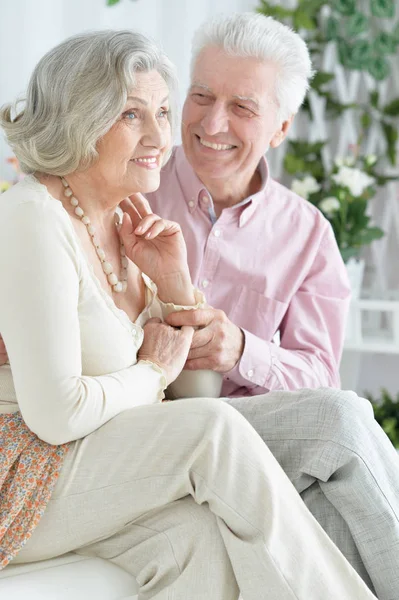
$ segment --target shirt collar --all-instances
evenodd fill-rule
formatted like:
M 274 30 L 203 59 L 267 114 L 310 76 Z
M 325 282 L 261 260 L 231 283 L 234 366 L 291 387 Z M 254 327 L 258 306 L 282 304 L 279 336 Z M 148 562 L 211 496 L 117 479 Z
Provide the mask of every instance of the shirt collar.
M 211 199 L 211 196 L 204 185 L 195 173 L 186 157 L 182 146 L 178 146 L 175 150 L 176 171 L 189 211 L 192 212 L 197 208 L 202 192 L 206 192 Z M 227 210 L 235 211 L 238 216 L 238 223 L 241 228 L 248 221 L 265 195 L 268 184 L 270 178 L 268 164 L 264 155 L 260 161 L 258 167 L 261 178 L 261 186 L 258 192 L 253 194 Z

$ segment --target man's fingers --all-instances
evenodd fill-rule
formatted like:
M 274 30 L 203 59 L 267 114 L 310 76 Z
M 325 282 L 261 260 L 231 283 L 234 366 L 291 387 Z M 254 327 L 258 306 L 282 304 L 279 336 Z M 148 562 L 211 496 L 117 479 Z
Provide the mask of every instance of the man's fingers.
M 160 323 L 162 322 L 160 318 L 156 317 L 151 317 L 153 318 L 148 319 L 145 324 L 146 325 L 150 323 Z
M 195 310 L 189 310 L 174 312 L 169 314 L 165 320 L 169 324 L 175 327 L 181 327 L 186 325 L 194 327 L 203 327 L 209 324 L 214 318 L 214 311 L 211 309 L 197 309 Z
M 193 338 L 191 345 L 191 350 L 198 348 L 201 348 L 209 344 L 209 343 L 213 338 L 213 334 L 209 330 L 209 328 L 197 329 L 194 333 Z

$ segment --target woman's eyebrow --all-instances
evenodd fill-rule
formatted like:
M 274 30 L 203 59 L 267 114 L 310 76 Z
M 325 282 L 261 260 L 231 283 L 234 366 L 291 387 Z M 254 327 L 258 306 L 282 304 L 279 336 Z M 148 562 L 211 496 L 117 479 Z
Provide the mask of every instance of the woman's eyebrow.
M 145 100 L 139 97 L 133 96 L 129 96 L 128 95 L 127 100 L 131 100 L 136 101 L 146 106 L 148 105 L 148 102 Z M 169 99 L 169 96 L 167 95 L 161 100 L 160 104 L 162 104 Z

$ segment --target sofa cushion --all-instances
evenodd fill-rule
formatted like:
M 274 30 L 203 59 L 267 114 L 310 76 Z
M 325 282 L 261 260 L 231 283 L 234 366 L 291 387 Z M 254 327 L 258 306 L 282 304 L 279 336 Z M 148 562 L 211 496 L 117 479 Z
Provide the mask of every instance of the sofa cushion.
M 99 558 L 83 557 L 72 553 L 54 559 L 20 565 L 11 563 L 0 572 L 0 598 L 6 600 L 87 600 L 91 598 L 98 600 L 137 600 L 137 586 L 133 577 L 119 567 L 108 561 Z

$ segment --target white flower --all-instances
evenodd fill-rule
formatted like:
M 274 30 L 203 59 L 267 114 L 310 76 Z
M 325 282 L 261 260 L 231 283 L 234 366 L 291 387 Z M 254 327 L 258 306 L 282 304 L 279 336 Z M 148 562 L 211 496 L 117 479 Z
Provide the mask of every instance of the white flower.
M 332 214 L 340 209 L 340 204 L 339 200 L 335 197 L 331 196 L 324 199 L 319 203 L 319 206 L 320 210 L 328 216 L 331 216 Z
M 374 165 L 377 161 L 377 156 L 374 154 L 370 154 L 365 156 L 365 161 L 368 166 L 370 166 Z
M 347 187 L 352 195 L 356 197 L 361 196 L 364 190 L 375 182 L 375 179 L 357 168 L 352 168 L 345 166 L 341 166 L 337 174 L 332 175 L 332 179 L 339 185 Z
M 306 199 L 308 199 L 309 195 L 320 190 L 320 186 L 314 177 L 310 176 L 306 176 L 303 180 L 294 179 L 290 188 L 296 193 Z
M 339 156 L 335 158 L 334 162 L 337 167 L 348 166 L 350 167 L 354 165 L 355 161 L 354 157 L 349 156 L 345 157 L 344 157 Z

